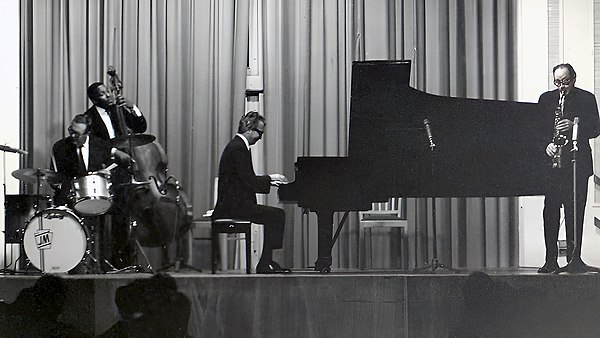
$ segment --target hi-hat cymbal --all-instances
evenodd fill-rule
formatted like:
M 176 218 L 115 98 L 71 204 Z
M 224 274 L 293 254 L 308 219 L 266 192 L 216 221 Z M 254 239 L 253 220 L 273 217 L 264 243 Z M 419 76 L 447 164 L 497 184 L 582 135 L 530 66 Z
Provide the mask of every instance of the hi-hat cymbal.
M 115 138 L 111 140 L 113 142 L 113 146 L 119 148 L 135 147 L 151 143 L 157 138 L 153 135 L 147 134 L 133 134 L 131 135 L 123 136 Z
M 53 184 L 62 182 L 64 175 L 54 171 L 48 169 L 34 168 L 26 168 L 22 169 L 19 169 L 12 172 L 12 176 L 18 179 L 27 183 L 35 183 L 40 182 L 45 180 L 49 183 Z

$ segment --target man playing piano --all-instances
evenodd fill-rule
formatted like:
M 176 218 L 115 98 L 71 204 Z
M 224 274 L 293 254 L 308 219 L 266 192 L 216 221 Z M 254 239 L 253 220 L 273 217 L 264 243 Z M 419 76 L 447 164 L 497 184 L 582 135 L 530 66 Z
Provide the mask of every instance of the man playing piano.
M 266 123 L 264 117 L 251 110 L 240 119 L 237 133 L 224 149 L 220 160 L 219 169 L 218 196 L 212 218 L 239 218 L 246 219 L 258 224 L 264 224 L 264 242 L 262 254 L 256 269 L 256 273 L 285 273 L 291 271 L 282 267 L 272 259 L 272 250 L 282 248 L 285 220 L 285 214 L 283 209 L 257 204 L 256 193 L 270 193 L 270 186 L 279 186 L 288 182 L 287 178 L 280 174 L 256 175 L 253 168 L 250 147 L 260 140 L 265 130 Z
M 553 69 L 554 81 L 557 89 L 543 93 L 539 99 L 539 104 L 547 113 L 548 122 L 554 120 L 554 131 L 552 141 L 546 146 L 546 152 L 548 156 L 549 178 L 545 195 L 543 215 L 546 252 L 544 265 L 538 269 L 538 273 L 549 273 L 562 270 L 570 272 L 586 272 L 588 268 L 581 259 L 581 249 L 583 225 L 583 220 L 588 188 L 588 179 L 593 173 L 592 155 L 589 140 L 600 135 L 600 120 L 596 100 L 592 93 L 575 87 L 576 73 L 569 63 L 556 65 Z M 567 240 L 567 266 L 559 270 L 557 261 L 558 255 L 557 243 L 559 230 L 561 204 L 564 208 Z M 573 168 L 572 163 L 573 133 L 578 141 L 576 180 L 576 239 L 574 235 L 573 202 Z M 580 119 L 576 129 L 574 125 L 575 116 Z

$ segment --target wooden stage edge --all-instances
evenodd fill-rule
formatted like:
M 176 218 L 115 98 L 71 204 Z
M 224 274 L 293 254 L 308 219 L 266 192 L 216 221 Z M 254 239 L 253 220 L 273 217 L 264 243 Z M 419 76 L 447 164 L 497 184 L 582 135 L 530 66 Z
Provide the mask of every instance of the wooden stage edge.
M 168 273 L 176 282 L 178 290 L 190 300 L 191 308 L 187 331 L 192 337 L 409 337 L 528 336 L 559 337 L 576 336 L 580 337 L 597 336 L 600 328 L 600 276 L 592 273 L 580 274 L 542 275 L 530 269 L 514 271 L 499 270 L 469 273 L 407 273 L 399 271 L 356 271 L 338 270 L 325 275 L 305 270 L 296 270 L 286 275 L 259 275 L 227 272 L 214 275 L 183 270 Z M 68 291 L 60 320 L 86 332 L 95 335 L 103 333 L 119 319 L 115 298 L 116 289 L 152 275 L 143 273 L 94 275 L 62 275 Z M 0 299 L 12 304 L 21 290 L 33 286 L 40 276 L 0 274 Z

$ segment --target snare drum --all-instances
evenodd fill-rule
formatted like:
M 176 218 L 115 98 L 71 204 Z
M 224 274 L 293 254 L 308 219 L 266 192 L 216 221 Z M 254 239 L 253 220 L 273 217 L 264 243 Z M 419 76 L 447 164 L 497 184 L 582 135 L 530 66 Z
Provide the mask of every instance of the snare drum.
M 88 249 L 88 237 L 87 232 L 81 220 L 69 208 L 61 207 L 47 209 L 36 214 L 28 223 L 25 230 L 23 240 L 23 244 L 25 252 L 31 263 L 43 272 L 52 273 L 67 272 L 73 268 L 82 261 Z
M 71 198 L 74 210 L 78 213 L 85 216 L 92 216 L 101 215 L 105 213 L 111 208 L 113 199 L 110 190 L 110 180 L 105 176 L 98 174 L 89 174 L 89 175 L 74 179 L 72 183 L 72 193 Z

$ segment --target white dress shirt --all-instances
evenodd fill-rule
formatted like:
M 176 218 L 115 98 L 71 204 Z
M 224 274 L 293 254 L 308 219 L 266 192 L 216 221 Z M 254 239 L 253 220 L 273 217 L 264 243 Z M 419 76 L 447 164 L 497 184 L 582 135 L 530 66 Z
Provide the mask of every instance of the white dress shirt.
M 112 124 L 110 116 L 107 111 L 103 108 L 96 106 L 96 109 L 98 112 L 105 125 L 109 135 L 110 139 L 116 138 L 115 137 L 115 131 Z M 134 105 L 132 112 L 138 117 L 142 116 L 141 112 L 138 107 Z

